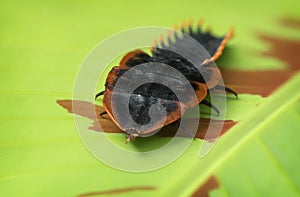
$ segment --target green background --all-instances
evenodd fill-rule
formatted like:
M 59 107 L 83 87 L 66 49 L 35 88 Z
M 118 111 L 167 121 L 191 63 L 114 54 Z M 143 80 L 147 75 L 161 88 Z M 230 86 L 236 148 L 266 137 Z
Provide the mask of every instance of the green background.
M 245 70 L 284 69 L 286 64 L 275 59 L 264 57 L 258 54 L 268 50 L 270 46 L 258 39 L 256 34 L 261 32 L 280 37 L 300 40 L 299 30 L 283 28 L 278 21 L 281 17 L 300 18 L 300 2 L 295 0 L 275 1 L 251 1 L 251 3 L 240 1 L 199 1 L 192 1 L 45 1 L 2 1 L 0 8 L 0 52 L 1 78 L 0 89 L 1 98 L 0 109 L 0 192 L 1 196 L 76 196 L 87 192 L 108 190 L 138 186 L 152 186 L 157 189 L 150 191 L 137 191 L 119 194 L 127 196 L 137 195 L 188 196 L 212 174 L 218 178 L 220 186 L 211 192 L 211 196 L 238 196 L 245 195 L 254 196 L 270 194 L 281 196 L 299 195 L 300 188 L 299 159 L 299 148 L 298 144 L 300 115 L 299 94 L 300 74 L 297 75 L 269 98 L 265 98 L 255 95 L 240 95 L 240 101 L 228 100 L 228 117 L 234 120 L 243 120 L 223 137 L 209 155 L 203 159 L 198 159 L 198 152 L 202 141 L 197 139 L 179 159 L 166 167 L 152 172 L 142 173 L 130 173 L 116 170 L 99 162 L 84 147 L 79 137 L 72 116 L 55 103 L 59 99 L 71 99 L 74 81 L 80 65 L 88 53 L 104 39 L 125 29 L 144 26 L 160 26 L 169 27 L 184 20 L 204 18 L 206 27 L 211 27 L 216 34 L 221 35 L 231 27 L 235 27 L 235 36 L 229 44 L 231 49 L 220 63 L 223 67 L 236 68 Z M 109 134 L 118 141 L 124 140 L 124 135 Z M 257 103 L 262 105 L 256 108 Z

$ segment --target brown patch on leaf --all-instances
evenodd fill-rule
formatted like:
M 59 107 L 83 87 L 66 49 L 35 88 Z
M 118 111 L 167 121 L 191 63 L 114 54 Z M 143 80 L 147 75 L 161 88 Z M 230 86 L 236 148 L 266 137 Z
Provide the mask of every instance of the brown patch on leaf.
M 191 196 L 194 197 L 209 197 L 209 192 L 213 190 L 218 188 L 219 186 L 219 184 L 217 178 L 215 176 L 211 176 L 208 180 L 197 189 Z
M 119 127 L 115 125 L 113 121 L 111 121 L 107 115 L 104 115 L 102 119 L 99 115 L 104 109 L 102 107 L 86 101 L 72 100 L 57 100 L 57 103 L 64 108 L 70 113 L 82 116 L 90 119 L 93 121 L 93 125 L 89 127 L 89 129 L 100 132 L 113 133 L 125 133 Z M 198 129 L 195 137 L 197 138 L 209 140 L 210 141 L 225 133 L 233 126 L 237 123 L 230 120 L 221 121 L 223 120 L 214 120 L 201 118 L 201 119 L 192 118 L 185 120 L 192 129 L 194 124 L 198 124 Z M 177 129 L 174 128 L 174 125 L 168 125 L 158 132 L 158 135 L 166 137 L 170 137 L 174 136 Z M 183 132 L 179 132 L 183 135 L 178 136 L 185 137 L 189 137 L 189 127 Z M 207 130 L 210 125 L 211 129 L 209 133 L 207 133 Z M 219 128 L 222 128 L 221 133 L 216 131 L 220 131 Z
M 89 192 L 78 195 L 78 197 L 87 197 L 91 196 L 106 195 L 119 195 L 123 193 L 126 193 L 136 191 L 152 191 L 156 189 L 155 187 L 151 186 L 141 186 L 139 187 L 132 187 L 119 189 L 115 189 L 102 191 Z
M 254 94 L 258 94 L 264 97 L 269 96 L 275 90 L 289 79 L 295 72 L 293 71 L 278 71 L 274 70 L 266 71 L 244 71 L 238 70 L 222 69 L 222 74 L 224 82 L 229 87 L 233 89 L 239 93 Z
M 195 128 L 198 124 L 198 128 L 196 133 L 195 138 L 204 139 L 209 141 L 213 141 L 220 136 L 224 134 L 232 127 L 237 123 L 231 120 L 217 120 L 205 118 L 190 118 L 184 120 L 186 126 L 185 126 L 183 131 L 179 131 L 176 136 L 184 137 L 188 137 L 194 135 L 189 133 L 190 132 L 188 131 L 193 132 L 193 128 Z M 175 135 L 177 131 L 178 128 L 174 129 L 174 125 L 168 125 L 158 132 L 158 136 L 159 135 L 167 137 L 171 137 Z M 207 133 L 209 127 L 210 131 L 208 132 Z
M 279 60 L 286 63 L 288 66 L 288 70 L 299 70 L 300 68 L 300 61 L 299 57 L 300 45 L 300 41 L 298 40 L 291 40 L 283 38 L 276 37 L 264 34 L 259 34 L 259 38 L 266 42 L 270 45 L 270 50 L 266 52 L 265 52 L 261 55 L 272 57 L 274 57 Z
M 267 43 L 270 47 L 267 52 L 262 53 L 263 56 L 272 57 L 286 63 L 287 67 L 285 70 L 275 70 L 253 71 L 246 71 L 226 69 L 221 70 L 224 82 L 227 85 L 239 93 L 256 94 L 266 97 L 273 93 L 276 89 L 282 85 L 298 71 L 300 70 L 300 59 L 299 55 L 300 47 L 300 40 L 292 40 L 284 38 L 277 37 L 263 33 L 258 34 L 258 38 Z M 288 28 L 296 28 L 300 29 L 300 20 L 288 18 L 280 19 L 280 23 L 284 26 Z
M 124 132 L 107 117 L 109 116 L 104 115 L 102 119 L 99 115 L 99 114 L 104 111 L 104 108 L 100 106 L 92 104 L 92 103 L 86 101 L 72 100 L 57 100 L 57 104 L 58 104 L 65 109 L 70 113 L 82 116 L 90 119 L 93 121 L 93 125 L 89 127 L 89 129 L 101 132 L 114 133 L 119 133 Z M 75 106 L 77 107 L 73 107 L 73 105 Z
M 279 20 L 281 21 L 280 22 L 283 26 L 296 29 L 300 29 L 300 21 L 299 19 L 289 18 L 283 18 Z

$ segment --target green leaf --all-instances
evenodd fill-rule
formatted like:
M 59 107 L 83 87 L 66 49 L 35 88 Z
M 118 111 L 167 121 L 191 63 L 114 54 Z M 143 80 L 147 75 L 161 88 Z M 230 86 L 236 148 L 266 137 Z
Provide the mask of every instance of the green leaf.
M 235 36 L 229 44 L 230 48 L 227 52 L 227 57 L 220 58 L 220 65 L 247 70 L 270 69 L 282 69 L 287 65 L 273 58 L 268 58 L 258 55 L 272 47 L 257 38 L 255 32 L 266 32 L 270 34 L 291 39 L 299 39 L 299 31 L 292 29 L 285 29 L 277 23 L 277 19 L 284 16 L 299 18 L 300 3 L 293 0 L 279 1 L 211 1 L 188 0 L 180 3 L 168 0 L 164 1 L 153 0 L 148 2 L 132 1 L 39 1 L 35 0 L 1 1 L 0 12 L 0 81 L 0 192 L 1 196 L 76 196 L 93 192 L 98 193 L 119 190 L 115 195 L 126 196 L 189 196 L 211 176 L 216 177 L 219 187 L 209 193 L 214 196 L 245 196 L 270 195 L 287 196 L 299 195 L 299 111 L 299 74 L 270 98 L 262 98 L 257 95 L 241 95 L 238 101 L 228 100 L 227 117 L 240 122 L 219 139 L 216 147 L 203 159 L 198 157 L 202 140 L 196 138 L 186 152 L 178 160 L 163 168 L 149 173 L 130 173 L 116 170 L 98 161 L 86 150 L 79 137 L 74 123 L 73 116 L 56 104 L 56 100 L 72 98 L 73 86 L 77 71 L 88 52 L 102 40 L 122 30 L 139 26 L 161 26 L 168 27 L 190 17 L 203 18 L 216 34 L 220 35 L 233 25 L 236 31 Z M 124 142 L 124 136 L 119 134 L 109 134 L 109 138 L 120 143 Z M 169 140 L 161 138 L 158 142 L 153 141 L 153 146 Z M 91 121 L 86 119 L 86 125 L 90 125 Z M 127 192 L 120 192 L 127 188 Z
M 219 182 L 220 188 L 216 189 L 211 192 L 211 196 L 265 196 L 269 195 L 276 196 L 295 196 L 300 194 L 300 173 L 297 169 L 300 163 L 299 155 L 300 151 L 298 139 L 300 138 L 300 93 L 297 89 L 300 83 L 300 72 L 288 82 L 288 83 L 275 93 L 263 104 L 231 130 L 229 133 L 222 137 L 212 152 L 195 164 L 193 171 L 197 169 L 206 169 L 206 172 L 199 177 L 200 182 L 204 182 L 208 175 L 214 175 Z

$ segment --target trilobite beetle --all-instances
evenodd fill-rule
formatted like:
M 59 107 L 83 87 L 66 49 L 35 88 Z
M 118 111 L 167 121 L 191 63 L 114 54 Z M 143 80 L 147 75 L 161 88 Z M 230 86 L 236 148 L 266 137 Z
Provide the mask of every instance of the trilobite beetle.
M 96 94 L 95 98 L 103 95 L 103 105 L 106 110 L 99 115 L 108 114 L 111 120 L 121 129 L 127 133 L 126 143 L 133 140 L 139 136 L 147 135 L 165 126 L 173 123 L 179 120 L 182 116 L 185 110 L 196 106 L 200 104 L 203 104 L 213 109 L 219 115 L 219 110 L 211 103 L 205 99 L 209 90 L 214 89 L 222 89 L 229 93 L 234 94 L 237 98 L 238 94 L 234 90 L 219 84 L 221 78 L 221 74 L 218 68 L 210 65 L 210 63 L 215 62 L 221 55 L 225 46 L 233 34 L 233 30 L 229 30 L 225 36 L 219 37 L 214 36 L 209 32 L 205 32 L 201 30 L 201 24 L 199 23 L 195 31 L 192 27 L 191 21 L 187 27 L 184 22 L 181 26 L 180 31 L 200 43 L 209 54 L 209 58 L 198 57 L 202 62 L 200 70 L 187 59 L 173 50 L 179 47 L 189 50 L 189 45 L 185 37 L 178 36 L 178 32 L 174 30 L 175 41 L 169 39 L 168 46 L 162 39 L 151 48 L 151 53 L 149 54 L 140 49 L 130 52 L 123 57 L 118 66 L 113 67 L 107 76 L 105 86 L 105 90 Z M 165 108 L 166 114 L 163 120 L 159 119 L 151 123 L 150 127 L 143 127 L 146 129 L 138 129 L 126 122 L 122 122 L 119 117 L 123 114 L 116 112 L 113 106 L 117 103 L 113 103 L 112 96 L 116 95 L 120 97 L 128 97 L 128 93 L 119 92 L 114 90 L 115 85 L 126 72 L 132 68 L 145 63 L 162 63 L 170 66 L 180 72 L 189 82 L 195 92 L 197 99 L 193 100 L 187 98 L 180 101 L 174 92 L 169 88 L 162 84 L 153 82 L 142 84 L 132 92 L 129 93 L 129 103 L 127 103 L 131 117 L 136 124 L 141 125 L 147 125 L 152 121 L 149 112 L 152 105 L 158 103 Z M 175 75 L 173 78 L 167 73 L 159 73 L 161 77 L 167 80 L 175 80 Z M 126 80 L 136 80 L 134 78 Z M 154 70 L 153 75 L 157 74 Z M 143 74 L 141 71 L 137 74 Z

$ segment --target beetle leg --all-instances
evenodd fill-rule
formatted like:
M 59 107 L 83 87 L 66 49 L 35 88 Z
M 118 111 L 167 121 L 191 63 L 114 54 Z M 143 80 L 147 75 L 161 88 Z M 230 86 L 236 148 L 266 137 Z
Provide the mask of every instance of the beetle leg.
M 236 92 L 233 90 L 225 86 L 219 85 L 217 85 L 214 87 L 215 89 L 224 90 L 229 93 L 235 95 L 236 99 L 238 99 L 238 95 L 237 92 Z
M 206 105 L 207 106 L 214 110 L 217 114 L 218 117 L 220 113 L 220 112 L 217 107 L 213 105 L 213 104 L 206 100 L 202 100 L 199 104 L 199 105 L 202 104 Z
M 104 111 L 99 114 L 101 117 L 106 114 L 108 113 L 105 111 Z
M 102 91 L 98 93 L 95 95 L 95 100 L 100 96 L 104 94 L 105 91 Z

